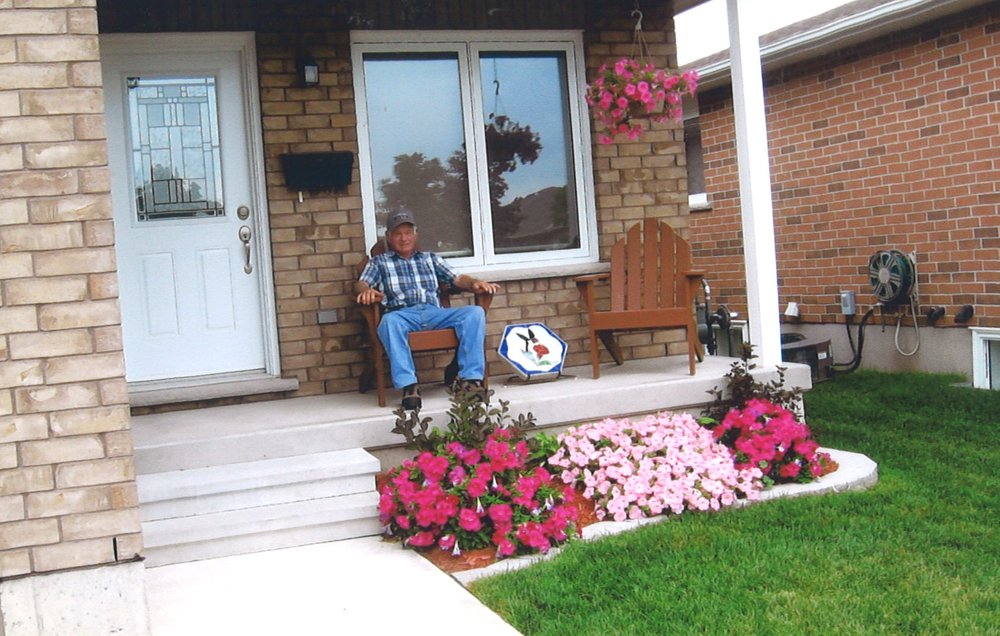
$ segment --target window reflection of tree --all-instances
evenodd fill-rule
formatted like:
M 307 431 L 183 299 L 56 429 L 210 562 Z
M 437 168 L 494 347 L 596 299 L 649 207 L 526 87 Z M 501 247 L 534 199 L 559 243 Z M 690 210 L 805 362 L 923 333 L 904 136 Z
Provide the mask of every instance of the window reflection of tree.
M 508 184 L 503 175 L 516 170 L 518 163 L 523 165 L 534 163 L 538 158 L 542 149 L 539 134 L 531 130 L 530 126 L 522 126 L 505 115 L 497 115 L 485 127 L 489 182 L 494 238 L 496 246 L 507 246 L 516 234 L 524 218 L 521 208 L 522 199 L 518 198 L 507 204 L 501 203 L 508 190 Z
M 423 245 L 431 249 L 444 252 L 468 252 L 468 238 L 471 234 L 471 218 L 469 212 L 468 186 L 464 161 L 457 165 L 454 154 L 446 166 L 437 158 L 428 158 L 422 153 L 416 153 L 399 155 L 394 158 L 393 178 L 380 181 L 380 187 L 383 197 L 378 203 L 377 221 L 383 226 L 389 211 L 405 205 L 414 212 L 420 229 Z
M 468 251 L 465 238 L 471 235 L 471 219 L 469 211 L 467 156 L 464 146 L 452 153 L 445 166 L 438 158 L 428 158 L 420 152 L 394 157 L 393 177 L 382 180 L 379 185 L 383 197 L 378 203 L 378 221 L 382 224 L 389 211 L 403 205 L 409 207 L 417 217 L 422 236 L 439 251 Z M 535 162 L 543 149 L 539 134 L 501 114 L 493 118 L 485 127 L 487 155 L 487 169 L 495 245 L 515 244 L 517 231 L 523 220 L 520 197 L 507 204 L 501 203 L 509 187 L 504 175 L 515 170 L 518 166 Z
M 222 202 L 217 200 L 207 200 L 201 180 L 187 178 L 175 171 L 172 167 L 155 163 L 151 168 L 149 178 L 135 188 L 136 198 L 136 208 L 141 220 L 206 216 L 221 216 L 224 212 Z

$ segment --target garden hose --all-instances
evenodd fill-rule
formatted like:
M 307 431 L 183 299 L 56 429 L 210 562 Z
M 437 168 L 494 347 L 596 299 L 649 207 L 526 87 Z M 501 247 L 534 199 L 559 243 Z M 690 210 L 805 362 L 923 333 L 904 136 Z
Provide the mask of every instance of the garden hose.
M 879 303 L 870 308 L 864 315 L 858 327 L 858 339 L 857 350 L 854 352 L 853 341 L 851 341 L 854 354 L 851 362 L 839 364 L 835 363 L 832 366 L 832 370 L 836 373 L 849 373 L 854 371 L 860 366 L 864 342 L 864 331 L 866 324 L 874 313 L 876 308 L 882 305 Z M 849 341 L 851 337 L 850 326 L 850 322 L 845 324 L 848 331 Z M 847 367 L 845 368 L 836 368 L 838 367 Z
M 898 317 L 894 337 L 894 342 L 897 352 L 901 355 L 908 357 L 915 355 L 918 351 L 920 347 L 920 334 L 917 319 L 917 312 L 915 294 L 910 296 L 910 309 L 913 319 L 913 325 L 916 336 L 916 343 L 912 351 L 907 352 L 903 351 L 899 341 L 899 337 L 904 316 L 905 316 L 905 305 L 903 305 Z

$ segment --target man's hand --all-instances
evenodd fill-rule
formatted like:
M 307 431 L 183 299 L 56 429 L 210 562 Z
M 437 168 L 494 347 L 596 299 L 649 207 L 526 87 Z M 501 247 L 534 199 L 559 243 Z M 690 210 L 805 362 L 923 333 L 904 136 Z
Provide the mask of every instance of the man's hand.
M 366 288 L 358 293 L 356 300 L 359 304 L 365 305 L 369 305 L 381 302 L 385 295 L 381 291 L 371 288 Z
M 471 289 L 474 293 L 485 293 L 494 294 L 501 288 L 497 284 L 477 279 L 472 282 Z
M 494 294 L 501 289 L 499 285 L 485 281 L 480 279 L 476 279 L 466 274 L 462 274 L 455 278 L 453 285 L 457 288 L 475 293 L 485 293 Z

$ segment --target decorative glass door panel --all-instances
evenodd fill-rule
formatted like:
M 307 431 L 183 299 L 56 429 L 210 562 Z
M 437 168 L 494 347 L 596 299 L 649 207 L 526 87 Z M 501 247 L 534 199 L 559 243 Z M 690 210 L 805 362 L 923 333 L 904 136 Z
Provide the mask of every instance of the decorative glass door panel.
M 140 222 L 161 219 L 222 216 L 225 212 L 222 189 L 219 132 L 215 77 L 183 78 L 151 78 L 129 77 L 127 81 L 129 136 L 131 141 L 132 171 L 135 187 L 137 217 Z

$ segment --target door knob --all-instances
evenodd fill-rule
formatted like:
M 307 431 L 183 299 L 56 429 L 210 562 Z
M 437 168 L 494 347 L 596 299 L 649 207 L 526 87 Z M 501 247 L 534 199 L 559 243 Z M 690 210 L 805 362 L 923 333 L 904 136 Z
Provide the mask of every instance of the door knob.
M 244 272 L 249 275 L 252 271 L 251 256 L 250 241 L 252 236 L 252 232 L 249 226 L 244 225 L 239 228 L 238 235 L 243 244 L 244 252 Z

